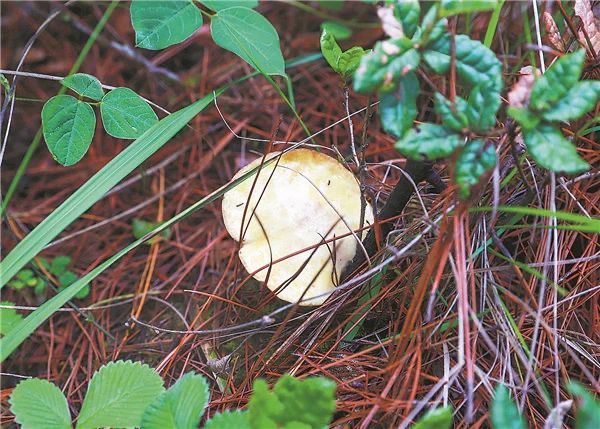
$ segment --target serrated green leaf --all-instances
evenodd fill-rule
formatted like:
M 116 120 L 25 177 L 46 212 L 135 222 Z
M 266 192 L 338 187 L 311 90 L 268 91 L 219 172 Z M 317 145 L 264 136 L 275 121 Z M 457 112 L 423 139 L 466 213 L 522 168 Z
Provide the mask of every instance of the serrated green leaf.
M 24 319 L 21 314 L 17 313 L 16 309 L 10 308 L 0 308 L 0 336 L 6 335 L 16 326 Z M 0 305 L 5 306 L 14 306 L 15 304 L 11 302 L 5 301 L 1 301 Z
M 470 194 L 471 188 L 479 183 L 480 179 L 496 165 L 497 159 L 494 146 L 481 140 L 475 140 L 468 143 L 461 151 L 457 159 L 454 174 L 454 180 L 458 186 L 459 194 L 462 198 L 467 198 Z
M 321 31 L 326 30 L 328 34 L 329 34 L 338 40 L 344 40 L 350 38 L 352 34 L 352 29 L 338 22 L 334 21 L 326 21 L 321 24 Z
M 105 95 L 100 105 L 101 115 L 104 127 L 107 133 L 113 137 L 127 139 L 134 139 L 139 137 L 146 131 L 158 122 L 158 117 L 151 107 L 137 94 L 129 88 L 116 88 Z
M 354 90 L 361 93 L 369 94 L 378 90 L 387 92 L 395 89 L 399 79 L 417 68 L 420 62 L 420 55 L 418 51 L 412 47 L 412 42 L 407 39 L 394 39 L 375 43 L 374 49 L 362 57 L 360 64 L 354 75 Z
M 20 382 L 13 391 L 10 397 L 11 411 L 15 416 L 15 421 L 21 425 L 21 429 L 71 429 L 71 418 L 66 398 L 59 388 L 52 383 L 41 379 L 34 378 Z
M 590 167 L 578 154 L 574 145 L 564 137 L 560 131 L 555 127 L 549 124 L 543 123 L 533 129 L 522 129 L 523 137 L 528 150 L 532 157 L 542 166 L 552 171 L 559 173 L 575 174 L 587 171 Z
M 197 429 L 201 417 L 209 401 L 209 392 L 207 380 L 203 376 L 191 372 L 186 374 L 180 379 L 170 388 L 164 392 L 151 403 L 145 411 L 142 417 L 141 429 Z
M 338 68 L 340 73 L 344 76 L 349 76 L 356 71 L 365 52 L 363 48 L 355 46 L 349 49 L 341 54 L 338 60 Z
M 447 406 L 445 407 L 437 408 L 429 411 L 418 420 L 412 428 L 413 429 L 449 429 L 452 424 L 452 407 Z
M 227 428 L 244 429 L 252 429 L 249 420 L 247 411 L 237 410 L 232 411 L 225 411 L 222 413 L 218 413 L 206 422 L 204 429 L 223 429 Z
M 496 114 L 501 104 L 501 100 L 500 93 L 489 88 L 487 83 L 484 82 L 474 87 L 469 96 L 468 101 L 468 108 L 466 112 L 470 130 L 477 132 L 485 132 L 492 128 L 496 123 Z
M 221 10 L 211 18 L 211 34 L 216 44 L 236 54 L 260 72 L 270 75 L 285 75 L 285 68 L 284 61 L 280 46 L 279 37 L 275 29 L 269 21 L 258 12 L 244 7 L 232 7 Z
M 78 73 L 65 77 L 61 82 L 62 85 L 72 90 L 82 96 L 90 98 L 96 101 L 100 101 L 104 95 L 101 83 L 97 78 L 91 75 L 83 73 Z
M 142 415 L 147 408 L 163 390 L 163 380 L 155 371 L 148 366 L 139 362 L 123 361 L 116 361 L 104 365 L 95 373 L 90 382 L 77 422 L 77 429 L 94 429 L 100 427 L 125 427 L 140 426 Z
M 452 154 L 456 149 L 464 144 L 464 138 L 450 129 L 436 124 L 425 123 L 416 128 L 409 130 L 405 136 L 395 144 L 395 148 L 409 158 L 421 160 L 423 159 L 434 160 L 446 157 Z
M 585 50 L 581 49 L 573 53 L 565 55 L 558 60 L 541 76 L 536 79 L 531 91 L 529 106 L 533 111 L 544 111 L 566 96 L 569 91 L 578 81 L 581 74 L 585 58 Z
M 330 66 L 335 72 L 340 73 L 338 66 L 338 61 L 342 53 L 341 49 L 332 34 L 329 33 L 327 29 L 323 29 L 320 39 L 320 46 L 323 56 L 327 62 Z
M 502 384 L 498 384 L 496 388 L 491 407 L 491 421 L 494 429 L 527 429 L 526 423 L 518 410 L 516 405 L 511 398 L 508 388 Z
M 44 139 L 54 159 L 64 166 L 70 166 L 79 161 L 86 153 L 92 141 L 96 124 L 96 118 L 93 110 L 90 105 L 68 95 L 57 95 L 48 100 L 43 107 L 41 116 Z
M 217 11 L 231 7 L 239 7 L 254 8 L 258 6 L 258 0 L 199 0 L 200 3 L 212 10 Z
M 573 86 L 563 98 L 559 100 L 547 109 L 541 112 L 541 117 L 548 121 L 568 121 L 577 119 L 589 111 L 594 108 L 600 96 L 600 81 L 582 81 L 574 84 Z
M 466 83 L 472 88 L 481 83 L 487 83 L 489 90 L 499 93 L 502 88 L 502 67 L 501 63 L 490 49 L 484 46 L 481 42 L 471 39 L 465 35 L 456 35 L 455 41 L 456 71 L 460 81 Z M 424 54 L 424 58 L 427 63 L 435 73 L 442 74 L 448 72 L 450 67 L 450 37 L 446 35 L 430 45 L 429 49 Z
M 578 404 L 579 404 L 576 415 L 575 424 L 575 429 L 595 429 L 600 428 L 600 403 L 594 400 L 594 396 L 581 385 L 579 383 L 571 382 L 568 386 L 568 390 L 575 396 L 578 398 Z
M 278 422 L 283 414 L 284 410 L 284 406 L 274 393 L 270 391 L 267 383 L 263 379 L 254 380 L 253 387 L 253 392 L 248 405 L 248 419 L 252 428 L 268 428 L 277 427 Z
M 436 112 L 441 118 L 443 125 L 455 131 L 460 132 L 469 127 L 469 113 L 470 107 L 467 102 L 467 101 L 460 97 L 455 97 L 454 107 L 450 100 L 446 99 L 441 93 L 435 92 L 434 97 L 435 102 L 434 107 Z
M 418 0 L 397 0 L 393 2 L 394 6 L 394 15 L 402 25 L 402 29 L 406 37 L 412 38 L 418 27 L 420 15 L 420 5 Z
M 68 266 L 71 262 L 71 258 L 65 255 L 61 255 L 54 258 L 50 264 L 48 268 L 51 274 L 55 276 L 59 276 L 65 272 Z
M 497 0 L 441 0 L 440 16 L 448 16 L 466 13 L 480 12 L 482 11 L 493 10 L 496 6 Z
M 393 92 L 384 93 L 381 97 L 379 108 L 382 126 L 385 131 L 393 135 L 397 138 L 401 138 L 412 126 L 418 112 L 416 103 L 419 92 L 419 82 L 414 72 L 411 72 L 401 79 L 397 89 Z
M 524 129 L 530 129 L 536 127 L 540 123 L 541 119 L 537 115 L 526 108 L 517 108 L 510 106 L 507 109 L 508 115 L 518 122 L 520 126 Z
M 159 50 L 186 40 L 201 26 L 203 21 L 201 11 L 189 0 L 133 0 L 130 7 L 131 21 L 135 32 L 136 46 L 153 50 Z

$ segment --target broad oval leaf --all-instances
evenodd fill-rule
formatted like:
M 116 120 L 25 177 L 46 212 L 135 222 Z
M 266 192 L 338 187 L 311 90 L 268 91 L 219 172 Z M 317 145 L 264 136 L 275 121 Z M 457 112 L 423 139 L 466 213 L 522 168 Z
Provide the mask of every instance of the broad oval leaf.
M 435 124 L 425 123 L 416 128 L 412 129 L 400 140 L 395 145 L 396 149 L 409 158 L 420 160 L 425 159 L 430 160 L 434 160 L 446 157 L 452 154 L 456 149 L 464 144 L 464 138 L 448 128 Z
M 587 171 L 590 167 L 578 154 L 574 145 L 563 136 L 559 129 L 549 124 L 543 123 L 532 129 L 523 129 L 522 132 L 527 149 L 533 158 L 542 166 L 552 171 L 559 173 L 575 174 Z
M 15 421 L 21 425 L 21 429 L 71 429 L 71 418 L 66 398 L 59 388 L 54 384 L 42 379 L 33 378 L 20 382 L 13 391 L 10 397 L 11 411 L 15 416 Z
M 223 429 L 227 428 L 244 429 L 252 429 L 247 412 L 240 410 L 236 410 L 232 411 L 225 411 L 222 413 L 218 413 L 206 422 L 204 429 Z
M 159 50 L 186 40 L 201 26 L 203 21 L 201 12 L 191 0 L 133 0 L 130 7 L 131 21 L 135 31 L 136 45 L 138 47 L 154 50 Z
M 392 92 L 382 94 L 379 107 L 382 126 L 385 131 L 393 135 L 397 138 L 401 138 L 412 126 L 418 112 L 416 103 L 419 92 L 419 82 L 414 72 L 411 72 L 401 79 L 397 89 Z
M 339 73 L 338 63 L 339 59 L 342 54 L 341 48 L 336 41 L 332 34 L 329 33 L 327 29 L 323 28 L 320 40 L 320 46 L 323 56 L 327 62 L 335 72 Z
M 600 96 L 600 81 L 583 81 L 575 84 L 567 93 L 563 98 L 559 100 L 546 110 L 541 113 L 542 118 L 548 121 L 568 121 L 577 119 L 589 111 L 594 108 Z
M 452 408 L 449 406 L 445 406 L 447 407 L 437 408 L 429 411 L 418 420 L 412 428 L 413 429 L 449 429 L 452 424 Z
M 83 73 L 78 73 L 65 77 L 61 82 L 62 85 L 72 90 L 82 96 L 90 98 L 96 101 L 100 101 L 104 95 L 101 83 L 97 78 L 91 75 Z
M 502 384 L 497 385 L 491 406 L 491 421 L 494 429 L 527 429 L 527 426 L 523 418 L 519 412 L 516 405 L 511 398 L 508 388 Z
M 107 133 L 113 137 L 127 139 L 134 139 L 139 137 L 146 131 L 158 122 L 158 117 L 151 107 L 137 94 L 129 88 L 116 88 L 108 93 L 103 99 L 100 105 L 101 115 L 104 127 Z
M 448 16 L 466 13 L 470 13 L 491 10 L 495 8 L 498 0 L 441 0 L 440 16 Z
M 441 93 L 436 92 L 434 95 L 435 102 L 434 107 L 436 112 L 441 118 L 443 125 L 455 131 L 460 132 L 469 127 L 469 113 L 470 107 L 467 102 L 467 101 L 460 97 L 455 97 L 455 102 L 453 107 L 450 100 L 446 99 Z
M 365 52 L 362 47 L 355 46 L 342 53 L 338 60 L 338 68 L 340 73 L 345 77 L 352 75 L 355 72 L 359 65 L 362 57 L 364 56 Z
M 96 118 L 93 110 L 90 105 L 68 95 L 57 95 L 48 100 L 43 107 L 41 116 L 44 139 L 54 159 L 64 166 L 69 166 L 78 162 L 86 153 L 92 141 L 96 124 Z
M 600 427 L 600 403 L 594 400 L 594 396 L 581 385 L 572 381 L 568 386 L 569 391 L 579 399 L 579 406 L 576 415 L 575 429 L 596 429 Z
M 494 146 L 481 140 L 475 140 L 468 143 L 461 151 L 457 159 L 454 174 L 454 180 L 458 186 L 459 194 L 462 198 L 467 198 L 470 194 L 471 188 L 478 184 L 481 178 L 496 165 L 497 159 Z
M 259 13 L 246 7 L 231 7 L 219 11 L 211 20 L 211 34 L 216 44 L 236 54 L 260 72 L 270 75 L 285 75 L 285 66 L 278 35 L 275 29 L 269 21 Z
M 479 132 L 485 132 L 494 126 L 496 122 L 496 114 L 501 104 L 501 100 L 500 93 L 489 88 L 490 83 L 484 82 L 475 86 L 471 92 L 468 99 L 468 104 L 469 108 L 467 112 L 469 127 L 472 131 Z
M 233 7 L 239 7 L 254 8 L 258 6 L 258 0 L 199 0 L 203 5 L 215 11 L 219 11 L 226 8 Z
M 207 380 L 202 376 L 191 372 L 186 374 L 180 379 L 170 388 L 155 399 L 146 409 L 142 416 L 141 429 L 197 429 L 201 417 L 209 401 L 209 392 Z
M 163 390 L 163 381 L 159 374 L 147 365 L 130 361 L 116 361 L 104 365 L 95 373 L 90 382 L 77 422 L 77 429 L 94 429 L 100 427 L 127 427 L 140 426 L 142 415 L 147 408 Z

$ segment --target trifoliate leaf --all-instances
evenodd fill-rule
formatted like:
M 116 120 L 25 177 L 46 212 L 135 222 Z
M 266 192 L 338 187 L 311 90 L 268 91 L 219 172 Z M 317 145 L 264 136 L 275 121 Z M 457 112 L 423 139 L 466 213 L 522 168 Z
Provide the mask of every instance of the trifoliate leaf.
M 102 121 L 106 132 L 113 137 L 127 139 L 134 139 L 139 137 L 152 126 L 158 122 L 158 117 L 151 107 L 136 93 L 128 88 L 116 88 L 108 93 L 103 99 L 100 105 Z
M 600 427 L 600 403 L 594 400 L 594 396 L 581 385 L 577 383 L 571 382 L 568 386 L 569 391 L 578 399 L 578 406 L 575 423 L 575 429 L 595 429 Z
M 559 100 L 550 107 L 541 113 L 541 117 L 548 121 L 568 121 L 577 119 L 589 111 L 594 108 L 600 96 L 600 81 L 582 81 L 575 84 L 562 99 Z
M 20 424 L 21 429 L 71 429 L 71 418 L 66 398 L 59 388 L 52 383 L 41 379 L 34 378 L 20 382 L 13 391 L 10 397 L 11 411 L 15 416 L 15 421 Z
M 434 107 L 436 112 L 441 118 L 443 125 L 455 131 L 460 132 L 469 127 L 469 113 L 470 107 L 467 102 L 467 101 L 460 97 L 455 97 L 454 107 L 450 100 L 446 99 L 442 94 L 436 92 L 434 95 L 435 102 Z
M 382 126 L 385 131 L 393 135 L 397 138 L 401 138 L 412 126 L 418 112 L 416 103 L 419 92 L 419 83 L 415 73 L 411 72 L 401 79 L 397 89 L 395 91 L 385 93 L 381 96 L 379 108 L 380 112 Z
M 191 0 L 132 0 L 130 8 L 131 21 L 135 32 L 136 47 L 154 50 L 159 50 L 184 41 L 202 26 L 203 19 L 200 11 Z
M 469 13 L 492 10 L 496 7 L 497 0 L 441 0 L 440 16 L 450 16 L 465 13 Z
M 454 174 L 454 179 L 458 187 L 459 193 L 462 198 L 467 198 L 470 194 L 471 188 L 479 183 L 480 179 L 496 165 L 497 159 L 494 146 L 481 140 L 475 140 L 468 143 L 461 151 L 457 159 Z
M 523 418 L 520 414 L 516 405 L 510 396 L 509 390 L 502 384 L 498 384 L 493 399 L 491 407 L 491 418 L 493 429 L 526 429 L 527 426 Z
M 201 417 L 209 401 L 209 395 L 208 384 L 206 380 L 203 376 L 191 372 L 186 374 L 180 379 L 170 388 L 164 392 L 150 404 L 143 414 L 141 426 L 142 429 L 197 429 Z
M 0 336 L 6 335 L 20 323 L 23 319 L 22 315 L 18 313 L 15 309 L 11 308 L 0 308 Z M 13 306 L 16 304 L 6 301 L 1 301 L 0 305 L 5 306 Z
M 94 429 L 100 427 L 127 427 L 140 426 L 142 415 L 147 408 L 163 390 L 163 380 L 155 371 L 148 366 L 138 362 L 124 361 L 116 361 L 103 366 L 95 373 L 90 382 L 77 423 L 77 429 Z
M 338 61 L 342 53 L 341 49 L 336 41 L 334 37 L 328 30 L 324 28 L 321 35 L 320 40 L 320 45 L 323 56 L 332 69 L 338 73 L 340 72 L 338 66 Z
M 558 60 L 541 76 L 536 79 L 531 92 L 529 106 L 533 111 L 543 111 L 549 109 L 557 102 L 565 97 L 569 91 L 578 81 L 581 74 L 585 58 L 585 50 L 581 49 L 573 53 L 565 55 Z
M 101 100 L 104 94 L 100 81 L 95 77 L 91 75 L 83 73 L 78 73 L 65 77 L 61 82 L 62 85 L 72 90 L 82 96 L 90 98 L 97 101 Z
M 578 154 L 574 145 L 564 137 L 560 131 L 555 127 L 549 124 L 543 123 L 534 128 L 522 130 L 525 143 L 530 154 L 540 165 L 554 172 L 572 174 L 580 173 L 589 170 L 589 165 Z
M 446 406 L 447 407 L 437 408 L 429 411 L 418 420 L 412 428 L 413 429 L 449 429 L 452 424 L 452 407 Z
M 70 166 L 79 161 L 86 153 L 92 141 L 96 124 L 96 118 L 93 110 L 90 105 L 68 95 L 57 95 L 48 100 L 44 105 L 41 116 L 44 139 L 54 159 L 64 166 Z
M 416 128 L 409 130 L 405 136 L 395 144 L 396 149 L 409 158 L 420 160 L 426 159 L 433 160 L 446 157 L 452 154 L 456 149 L 464 144 L 464 138 L 450 129 L 440 125 L 425 123 Z
M 225 411 L 222 413 L 218 413 L 206 422 L 204 429 L 224 429 L 228 428 L 243 429 L 250 429 L 254 428 L 250 424 L 247 411 L 237 410 L 232 411 Z

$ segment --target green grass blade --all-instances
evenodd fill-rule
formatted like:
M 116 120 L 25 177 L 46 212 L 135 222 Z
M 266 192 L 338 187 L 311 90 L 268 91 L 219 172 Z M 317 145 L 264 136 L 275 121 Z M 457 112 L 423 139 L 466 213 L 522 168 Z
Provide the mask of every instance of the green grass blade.
M 501 10 L 505 0 L 500 0 L 497 4 L 491 16 L 485 36 L 484 41 L 484 45 L 490 49 L 497 28 Z

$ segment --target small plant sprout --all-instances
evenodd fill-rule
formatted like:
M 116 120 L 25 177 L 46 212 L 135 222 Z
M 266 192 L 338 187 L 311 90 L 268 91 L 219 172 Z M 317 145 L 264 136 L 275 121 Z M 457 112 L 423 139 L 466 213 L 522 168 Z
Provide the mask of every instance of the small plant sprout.
M 264 161 L 273 160 L 261 167 L 262 159 L 257 159 L 239 171 L 232 180 L 237 179 L 259 167 L 258 171 L 226 193 L 223 200 L 223 216 L 225 225 L 230 235 L 237 241 L 241 242 L 239 255 L 243 265 L 257 280 L 262 281 L 283 300 L 304 305 L 320 305 L 326 300 L 327 294 L 335 289 L 338 277 L 357 250 L 360 238 L 355 231 L 360 228 L 361 202 L 359 185 L 353 174 L 333 158 L 315 151 L 304 149 L 298 149 L 286 153 L 276 152 L 269 154 Z M 368 225 L 373 223 L 373 211 L 367 203 L 365 210 L 364 223 Z

